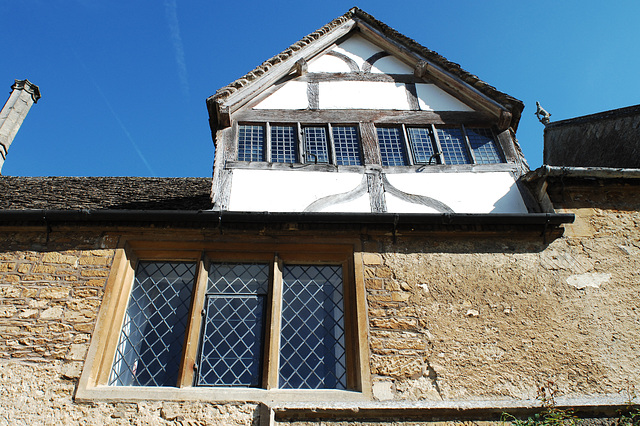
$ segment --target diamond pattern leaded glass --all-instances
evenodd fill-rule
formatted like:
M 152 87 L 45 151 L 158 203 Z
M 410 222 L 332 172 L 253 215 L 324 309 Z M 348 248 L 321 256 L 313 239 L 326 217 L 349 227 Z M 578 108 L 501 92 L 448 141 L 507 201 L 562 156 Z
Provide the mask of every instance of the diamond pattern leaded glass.
M 433 163 L 437 163 L 437 159 L 433 157 L 434 149 L 433 137 L 430 129 L 426 128 L 408 128 L 407 130 L 414 159 L 414 162 L 418 164 L 427 164 L 431 161 Z
M 360 147 L 356 127 L 348 126 L 337 126 L 332 128 L 336 161 L 336 165 L 362 165 L 360 150 Z
M 292 126 L 271 126 L 271 162 L 288 163 L 295 163 L 297 158 L 297 145 L 294 127 Z
M 305 151 L 305 163 L 329 163 L 329 158 L 326 129 L 323 127 L 304 127 Z
M 407 165 L 403 139 L 402 137 L 400 128 L 388 127 L 377 128 L 377 132 L 381 156 L 382 164 L 384 166 L 400 166 Z
M 130 298 L 116 351 L 114 363 L 110 374 L 109 385 L 124 386 L 176 386 L 185 332 L 189 315 L 190 302 L 195 272 L 195 263 L 149 262 L 139 262 L 136 272 Z
M 282 325 L 281 334 L 279 388 L 310 389 L 346 389 L 346 373 L 342 268 L 338 266 L 317 265 L 305 266 L 284 265 L 283 278 Z
M 461 129 L 457 128 L 437 128 L 438 137 L 443 154 L 443 157 L 446 164 L 467 164 L 471 163 L 469 156 L 466 149 L 463 135 Z
M 266 296 L 268 289 L 269 266 L 264 264 L 212 264 L 210 268 L 204 312 L 203 329 L 198 371 L 196 384 L 202 386 L 259 386 L 261 381 L 262 350 Z
M 256 125 L 239 125 L 238 148 L 238 161 L 264 161 L 264 131 L 262 126 Z
M 479 128 L 471 129 L 467 128 L 466 131 L 470 144 L 471 148 L 474 153 L 476 163 L 481 164 L 501 163 L 503 161 L 495 142 L 491 130 L 487 128 Z

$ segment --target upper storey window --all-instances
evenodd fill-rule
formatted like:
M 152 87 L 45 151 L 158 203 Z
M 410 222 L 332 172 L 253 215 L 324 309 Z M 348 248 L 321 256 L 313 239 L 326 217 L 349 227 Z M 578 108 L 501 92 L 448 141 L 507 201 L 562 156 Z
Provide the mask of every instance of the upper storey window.
M 503 158 L 491 130 L 487 128 L 443 127 L 428 126 L 422 127 L 408 127 L 404 126 L 390 127 L 377 127 L 378 142 L 383 166 L 401 166 L 415 164 L 446 164 L 450 165 L 467 164 L 488 164 L 504 162 Z
M 357 127 L 353 126 L 340 126 L 324 125 L 320 126 L 286 125 L 272 125 L 268 123 L 264 125 L 240 125 L 238 135 L 238 161 L 269 161 L 275 163 L 296 163 L 319 164 L 352 165 L 362 165 L 360 144 Z

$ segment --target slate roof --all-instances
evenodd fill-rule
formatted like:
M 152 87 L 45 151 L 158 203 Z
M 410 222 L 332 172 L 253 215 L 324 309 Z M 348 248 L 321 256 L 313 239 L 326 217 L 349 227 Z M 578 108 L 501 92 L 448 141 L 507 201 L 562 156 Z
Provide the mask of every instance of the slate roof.
M 544 163 L 551 166 L 574 167 L 640 168 L 640 105 L 632 106 L 550 123 L 545 127 L 544 136 Z
M 286 60 L 304 47 L 321 38 L 332 30 L 350 19 L 359 19 L 379 31 L 390 39 L 402 45 L 409 50 L 436 64 L 450 73 L 510 110 L 513 115 L 513 127 L 516 128 L 525 104 L 521 101 L 505 93 L 499 91 L 494 87 L 483 81 L 473 74 L 466 71 L 458 64 L 448 60 L 436 52 L 425 47 L 414 40 L 402 34 L 360 9 L 354 7 L 346 13 L 298 41 L 279 54 L 267 60 L 250 72 L 226 86 L 219 89 L 208 101 L 221 102 L 239 89 L 249 85 L 258 78 L 266 73 L 275 65 Z
M 0 176 L 0 210 L 26 210 L 35 209 L 60 210 L 209 210 L 212 206 L 210 196 L 211 178 L 153 178 L 131 177 L 22 177 Z

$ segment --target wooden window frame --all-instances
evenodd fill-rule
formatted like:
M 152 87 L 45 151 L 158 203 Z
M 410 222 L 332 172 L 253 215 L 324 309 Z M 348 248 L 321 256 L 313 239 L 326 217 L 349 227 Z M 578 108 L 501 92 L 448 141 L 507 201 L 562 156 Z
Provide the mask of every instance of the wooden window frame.
M 354 244 L 305 244 L 285 243 L 281 244 L 197 243 L 130 241 L 117 251 L 107 283 L 96 325 L 76 394 L 76 400 L 147 400 L 268 401 L 329 401 L 336 398 L 351 400 L 369 400 L 371 396 L 366 304 L 363 277 L 362 254 L 354 249 Z M 109 386 L 108 381 L 132 287 L 138 261 L 181 261 L 196 262 L 197 269 L 192 296 L 191 308 L 176 387 Z M 193 386 L 203 318 L 201 314 L 206 292 L 209 262 L 270 262 L 270 278 L 265 315 L 265 334 L 262 383 L 262 388 Z M 343 273 L 344 316 L 347 376 L 347 390 L 319 389 L 278 389 L 280 330 L 280 317 L 282 310 L 282 265 L 286 263 L 312 265 L 341 265 Z

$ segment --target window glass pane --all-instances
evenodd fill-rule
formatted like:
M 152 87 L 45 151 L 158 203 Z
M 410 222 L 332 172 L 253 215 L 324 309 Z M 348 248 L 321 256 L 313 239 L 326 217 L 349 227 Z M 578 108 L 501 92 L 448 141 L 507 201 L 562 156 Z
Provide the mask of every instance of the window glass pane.
M 448 164 L 469 164 L 471 163 L 465 144 L 461 129 L 457 128 L 436 128 L 445 163 Z
M 261 379 L 265 305 L 268 286 L 269 266 L 265 264 L 212 264 L 210 268 L 204 312 L 202 339 L 196 384 L 202 386 L 260 386 Z
M 304 127 L 305 149 L 305 163 L 329 163 L 329 158 L 326 129 L 323 127 Z
M 283 292 L 279 382 L 279 388 L 312 389 L 346 389 L 346 373 L 342 271 L 341 266 L 297 266 L 285 265 L 283 273 Z
M 407 165 L 407 161 L 405 155 L 404 142 L 402 137 L 400 128 L 391 128 L 383 127 L 377 129 L 378 140 L 381 154 L 382 165 L 387 166 L 400 166 Z
M 195 263 L 141 262 L 138 265 L 114 361 L 109 380 L 109 385 L 124 386 L 176 386 L 186 327 L 188 322 L 191 297 L 195 272 Z
M 437 158 L 433 156 L 434 152 L 433 135 L 432 137 L 431 129 L 427 128 L 407 128 L 411 147 L 415 163 L 423 164 L 427 164 L 430 162 L 435 165 L 438 161 Z
M 239 125 L 238 144 L 238 161 L 264 161 L 264 131 L 262 126 L 248 125 Z
M 358 139 L 357 131 L 356 127 L 348 126 L 341 126 L 332 128 L 337 165 L 361 165 L 360 145 Z
M 476 163 L 481 164 L 501 163 L 503 161 L 496 143 L 493 138 L 493 135 L 490 129 L 484 128 L 476 128 L 474 129 L 466 129 L 467 136 L 469 140 L 471 148 L 474 153 Z
M 292 126 L 271 126 L 271 162 L 288 163 L 295 163 L 297 159 L 297 145 L 294 127 Z

